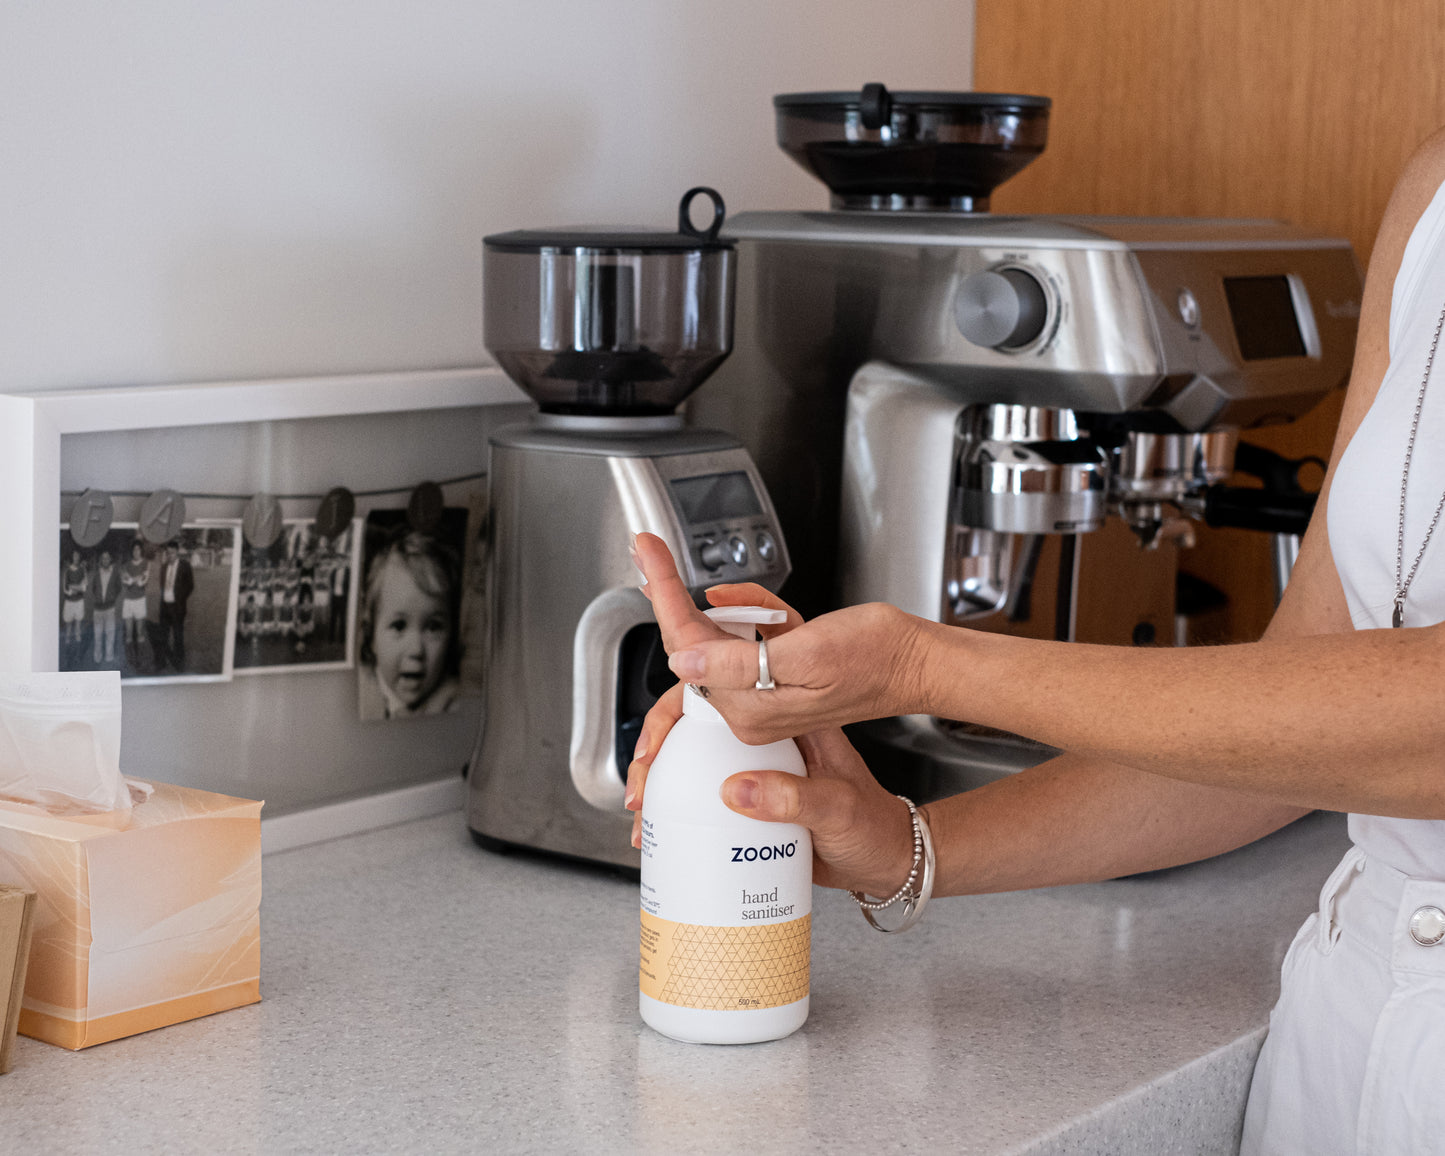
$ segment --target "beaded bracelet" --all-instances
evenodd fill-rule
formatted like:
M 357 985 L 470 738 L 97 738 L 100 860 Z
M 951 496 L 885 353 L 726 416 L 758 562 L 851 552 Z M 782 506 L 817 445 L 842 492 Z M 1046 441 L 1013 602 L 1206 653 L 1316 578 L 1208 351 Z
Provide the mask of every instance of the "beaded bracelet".
M 913 829 L 914 855 L 908 877 L 896 893 L 887 900 L 873 901 L 867 899 L 864 893 L 857 891 L 849 892 L 860 908 L 869 925 L 884 933 L 900 933 L 909 929 L 919 920 L 933 890 L 936 862 L 931 832 L 926 819 L 912 801 L 900 795 L 899 799 L 908 807 Z M 882 927 L 874 918 L 873 912 L 892 906 L 902 900 L 904 917 L 898 926 L 891 928 Z M 919 880 L 920 864 L 922 868 L 922 878 L 916 891 L 914 886 Z

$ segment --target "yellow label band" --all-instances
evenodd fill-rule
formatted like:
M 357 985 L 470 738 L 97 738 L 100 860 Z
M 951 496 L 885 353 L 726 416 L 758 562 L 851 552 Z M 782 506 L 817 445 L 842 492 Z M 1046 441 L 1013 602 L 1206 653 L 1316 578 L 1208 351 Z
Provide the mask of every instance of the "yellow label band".
M 811 916 L 753 927 L 714 927 L 670 922 L 641 911 L 639 982 L 641 992 L 656 1000 L 678 1006 L 710 1010 L 750 1010 L 784 1006 L 809 995 L 810 938 Z

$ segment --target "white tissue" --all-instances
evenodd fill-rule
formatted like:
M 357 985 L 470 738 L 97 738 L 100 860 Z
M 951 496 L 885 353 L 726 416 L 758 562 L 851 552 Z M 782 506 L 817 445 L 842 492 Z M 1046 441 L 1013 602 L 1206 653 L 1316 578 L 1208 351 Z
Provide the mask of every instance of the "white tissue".
M 57 814 L 130 811 L 133 799 L 119 768 L 121 729 L 121 688 L 119 672 L 100 672 L 0 674 L 0 798 L 37 805 Z

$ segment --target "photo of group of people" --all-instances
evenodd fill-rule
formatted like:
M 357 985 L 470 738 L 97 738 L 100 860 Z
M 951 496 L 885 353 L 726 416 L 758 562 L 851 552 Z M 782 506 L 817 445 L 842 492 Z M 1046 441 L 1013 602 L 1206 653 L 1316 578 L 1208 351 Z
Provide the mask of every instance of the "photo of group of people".
M 287 519 L 277 540 L 264 548 L 246 541 L 238 522 L 185 525 L 174 539 L 160 544 L 149 542 L 134 524 L 117 524 L 94 546 L 81 547 L 63 525 L 60 532 L 60 670 L 118 670 L 126 683 L 225 681 L 233 676 L 356 668 L 359 716 L 377 720 L 437 714 L 455 709 L 459 696 L 479 692 L 483 581 L 471 564 L 482 557 L 468 539 L 468 508 L 448 508 L 427 529 L 417 529 L 404 510 L 376 510 L 331 537 L 321 536 L 310 519 Z
M 268 548 L 243 544 L 238 592 L 239 605 L 234 666 L 238 674 L 297 668 L 332 669 L 349 667 L 352 654 L 352 588 L 356 567 L 355 550 L 360 522 L 355 522 L 332 539 L 319 535 L 313 522 L 299 519 L 285 521 L 282 534 Z
M 185 526 L 176 537 L 160 545 L 148 542 L 134 525 L 114 525 L 96 545 L 82 549 L 63 526 L 60 535 L 60 670 L 119 670 L 123 679 L 197 681 L 229 678 L 231 669 L 230 633 L 234 629 L 236 566 L 240 538 L 237 526 Z

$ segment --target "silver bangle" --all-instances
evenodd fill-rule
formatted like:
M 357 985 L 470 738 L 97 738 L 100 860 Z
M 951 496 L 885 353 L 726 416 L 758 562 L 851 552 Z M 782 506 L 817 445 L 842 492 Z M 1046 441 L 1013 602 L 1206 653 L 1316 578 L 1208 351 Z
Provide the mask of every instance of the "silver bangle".
M 867 899 L 864 893 L 850 890 L 850 894 L 857 903 L 870 926 L 884 933 L 900 933 L 907 930 L 919 921 L 925 906 L 932 894 L 936 870 L 936 859 L 930 829 L 925 817 L 912 801 L 900 795 L 896 796 L 908 806 L 913 830 L 914 856 L 908 877 L 896 893 L 887 900 L 873 901 Z M 891 928 L 884 927 L 875 920 L 873 912 L 892 906 L 901 901 L 903 905 L 903 918 L 899 925 Z

